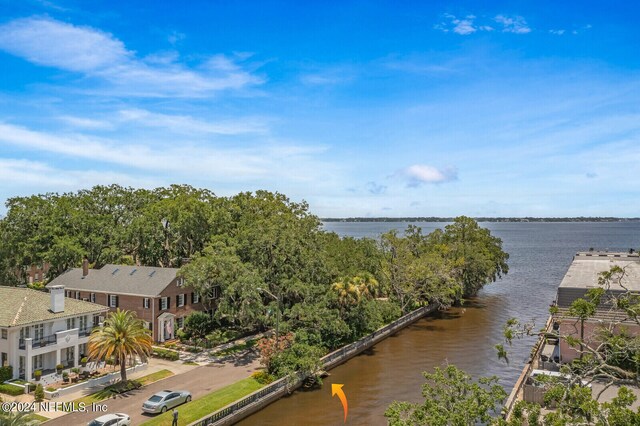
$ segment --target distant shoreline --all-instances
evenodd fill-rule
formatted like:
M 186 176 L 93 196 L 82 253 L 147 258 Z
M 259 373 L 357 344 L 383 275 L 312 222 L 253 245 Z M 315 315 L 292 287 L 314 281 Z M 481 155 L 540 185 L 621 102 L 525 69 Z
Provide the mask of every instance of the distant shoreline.
M 474 217 L 475 221 L 482 222 L 547 222 L 551 223 L 572 222 L 640 222 L 640 217 L 630 218 L 606 217 L 554 217 L 550 218 L 540 217 Z M 392 217 L 353 217 L 349 218 L 321 218 L 321 222 L 454 222 L 454 217 L 400 217 L 396 218 Z

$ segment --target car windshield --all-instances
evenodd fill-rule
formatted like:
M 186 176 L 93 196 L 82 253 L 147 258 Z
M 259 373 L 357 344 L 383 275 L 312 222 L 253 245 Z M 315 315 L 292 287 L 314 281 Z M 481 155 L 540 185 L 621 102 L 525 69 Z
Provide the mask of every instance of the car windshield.
M 158 402 L 162 400 L 162 397 L 161 397 L 157 395 L 153 395 L 149 400 L 151 402 Z

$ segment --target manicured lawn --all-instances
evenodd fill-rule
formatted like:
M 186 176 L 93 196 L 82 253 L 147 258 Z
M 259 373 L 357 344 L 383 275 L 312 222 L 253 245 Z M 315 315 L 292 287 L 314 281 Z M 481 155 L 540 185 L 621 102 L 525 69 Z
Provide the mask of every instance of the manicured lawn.
M 31 414 L 27 416 L 29 420 L 33 420 L 42 423 L 48 420 L 49 420 L 49 418 L 36 414 Z
M 250 377 L 213 392 L 193 401 L 178 407 L 179 415 L 179 426 L 187 425 L 257 390 L 265 386 L 260 384 Z M 156 426 L 171 425 L 172 421 L 172 409 L 167 412 L 157 416 L 151 420 L 142 424 L 146 426 Z
M 111 385 L 100 391 L 77 399 L 73 401 L 74 410 L 78 410 L 78 403 L 84 402 L 86 406 L 90 406 L 92 403 L 101 401 L 112 397 L 114 393 L 111 388 L 118 385 Z M 174 375 L 174 373 L 166 369 L 164 369 L 159 371 L 142 377 L 136 380 L 134 380 L 144 386 L 164 378 Z
M 174 373 L 167 369 L 163 369 L 154 373 L 144 376 L 136 380 L 143 386 L 157 381 L 174 375 Z

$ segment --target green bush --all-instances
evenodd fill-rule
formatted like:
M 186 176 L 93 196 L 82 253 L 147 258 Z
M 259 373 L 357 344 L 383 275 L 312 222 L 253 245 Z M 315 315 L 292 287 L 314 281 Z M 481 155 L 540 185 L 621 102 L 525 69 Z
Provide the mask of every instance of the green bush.
M 179 353 L 175 351 L 166 349 L 157 348 L 153 348 L 151 355 L 155 357 L 156 357 L 173 361 L 177 361 L 179 358 Z
M 45 397 L 43 386 L 40 384 L 38 384 L 35 389 L 34 398 L 35 398 L 35 402 L 42 402 L 44 399 L 44 395 Z
M 24 388 L 9 384 L 0 384 L 0 393 L 9 394 L 7 395 L 17 396 L 23 394 L 24 394 Z
M 40 379 L 42 375 L 42 371 L 40 370 L 35 370 L 34 372 L 34 376 L 36 381 L 40 380 Z
M 80 362 L 82 366 L 86 366 L 87 362 L 88 362 L 88 358 L 86 357 L 82 357 L 84 358 L 81 358 Z
M 61 371 L 64 367 L 64 365 L 62 364 L 57 364 L 56 366 L 56 370 Z
M 57 389 L 55 388 L 50 386 L 45 389 L 45 390 L 51 392 L 53 392 Z
M 0 383 L 12 379 L 13 375 L 12 366 L 3 366 L 5 367 L 0 367 Z
M 251 377 L 259 383 L 265 385 L 270 383 L 274 381 L 275 379 L 274 377 L 265 371 L 257 371 L 252 374 Z

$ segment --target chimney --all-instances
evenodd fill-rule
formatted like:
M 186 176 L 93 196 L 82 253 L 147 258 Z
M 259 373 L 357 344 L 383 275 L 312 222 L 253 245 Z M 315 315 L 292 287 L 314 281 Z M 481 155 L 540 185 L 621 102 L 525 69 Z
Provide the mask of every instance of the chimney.
M 84 258 L 82 264 L 82 271 L 83 277 L 87 276 L 89 272 L 89 262 L 87 258 Z
M 65 286 L 61 285 L 50 286 L 50 296 L 51 306 L 50 308 L 53 313 L 57 313 L 64 312 L 65 297 L 64 290 Z

